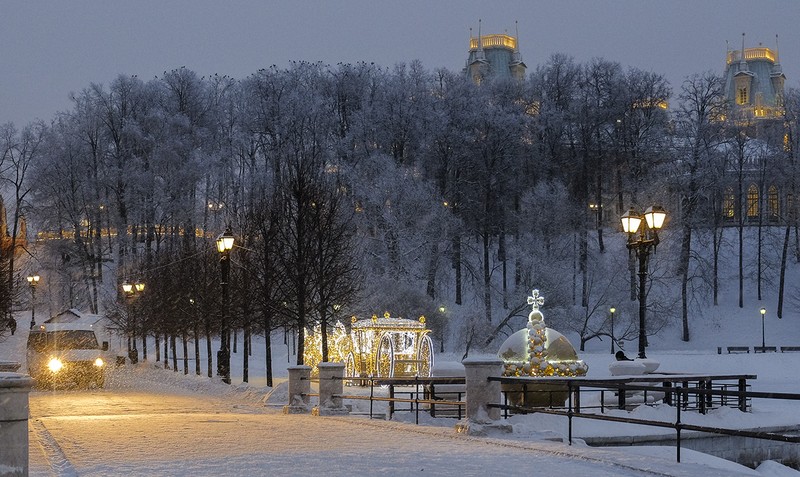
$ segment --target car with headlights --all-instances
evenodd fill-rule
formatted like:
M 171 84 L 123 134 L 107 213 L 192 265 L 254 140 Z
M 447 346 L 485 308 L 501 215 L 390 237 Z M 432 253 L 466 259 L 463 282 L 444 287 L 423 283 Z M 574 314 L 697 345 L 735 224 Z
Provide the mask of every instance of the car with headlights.
M 71 324 L 44 324 L 30 331 L 27 343 L 27 362 L 28 372 L 39 387 L 76 385 L 90 387 L 104 387 L 106 362 L 104 354 L 109 348 L 108 341 L 99 342 L 97 334 L 91 325 Z

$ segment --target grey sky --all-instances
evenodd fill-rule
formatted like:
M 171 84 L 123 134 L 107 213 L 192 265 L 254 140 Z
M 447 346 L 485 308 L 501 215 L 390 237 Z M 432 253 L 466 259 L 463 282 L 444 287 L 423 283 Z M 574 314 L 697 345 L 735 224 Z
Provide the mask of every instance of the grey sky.
M 703 1 L 699 0 L 626 0 L 604 1 L 553 0 L 502 1 L 454 0 L 257 1 L 169 0 L 0 0 L 0 124 L 11 121 L 20 127 L 36 118 L 50 120 L 56 112 L 70 109 L 69 93 L 87 87 L 91 82 L 107 84 L 120 74 L 136 74 L 145 81 L 182 65 L 204 75 L 219 73 L 241 78 L 273 64 L 285 68 L 293 59 L 330 63 L 366 61 L 388 66 L 418 58 L 429 71 L 441 67 L 460 72 L 467 55 L 469 28 L 477 35 L 478 19 L 482 19 L 482 33 L 514 33 L 515 21 L 519 22 L 520 50 L 530 72 L 554 52 L 563 52 L 582 62 L 596 56 L 664 74 L 677 92 L 685 75 L 711 70 L 723 72 L 727 39 L 732 49 L 741 48 L 741 33 L 747 33 L 746 47 L 757 46 L 759 42 L 774 49 L 776 33 L 780 42 L 780 58 L 789 86 L 800 87 L 800 0 Z

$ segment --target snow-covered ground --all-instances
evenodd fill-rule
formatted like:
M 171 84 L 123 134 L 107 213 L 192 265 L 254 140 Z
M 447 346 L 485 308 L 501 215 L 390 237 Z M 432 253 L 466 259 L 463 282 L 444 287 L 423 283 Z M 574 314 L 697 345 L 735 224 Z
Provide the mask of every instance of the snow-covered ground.
M 151 347 L 149 361 L 121 369 L 109 382 L 108 389 L 97 393 L 151 392 L 163 396 L 166 407 L 174 395 L 190 395 L 211 403 L 234 403 L 226 408 L 205 409 L 214 425 L 192 425 L 184 429 L 200 442 L 218 442 L 226 450 L 229 442 L 246 443 L 233 450 L 199 455 L 191 442 L 169 441 L 169 451 L 152 454 L 147 446 L 154 446 L 142 428 L 143 439 L 130 441 L 130 453 L 143 456 L 134 464 L 98 454 L 83 469 L 87 475 L 131 473 L 137 475 L 247 475 L 252 473 L 295 475 L 405 475 L 413 473 L 429 475 L 491 475 L 499 470 L 508 475 L 529 475 L 542 468 L 556 469 L 563 475 L 737 475 L 784 476 L 800 473 L 769 460 L 754 470 L 720 459 L 683 449 L 681 465 L 675 462 L 675 447 L 619 448 L 607 449 L 586 447 L 579 441 L 571 446 L 553 440 L 566 436 L 566 422 L 558 417 L 540 415 L 515 417 L 512 421 L 515 433 L 478 438 L 455 435 L 452 419 L 424 419 L 415 427 L 407 414 L 397 413 L 395 421 L 370 421 L 360 417 L 319 418 L 281 415 L 279 406 L 286 403 L 286 366 L 294 361 L 280 337 L 274 341 L 275 388 L 265 387 L 263 340 L 255 339 L 250 364 L 250 384 L 241 383 L 241 351 L 232 356 L 232 387 L 206 377 L 189 375 L 168 370 L 153 362 L 154 354 Z M 759 391 L 798 392 L 800 381 L 795 370 L 800 369 L 800 353 L 717 354 L 717 346 L 761 344 L 761 320 L 757 311 L 736 309 L 709 316 L 693 327 L 694 335 L 703 337 L 687 344 L 680 341 L 672 329 L 652 338 L 647 357 L 661 361 L 660 371 L 695 373 L 741 373 L 758 375 L 751 389 Z M 683 422 L 699 422 L 708 426 L 748 428 L 800 422 L 797 403 L 754 401 L 751 414 L 725 408 L 702 416 L 683 413 Z M 577 437 L 655 434 L 657 429 L 576 419 L 574 432 Z M 767 316 L 767 345 L 800 345 L 800 327 L 794 314 L 779 320 Z M 582 357 L 589 365 L 589 376 L 609 376 L 608 365 L 614 360 L 605 343 L 591 342 Z M 0 360 L 24 361 L 24 344 L 27 333 L 24 329 L 0 344 Z M 87 438 L 100 429 L 123 425 L 117 416 L 125 414 L 124 409 L 112 420 L 96 419 L 92 425 L 74 425 L 69 430 Z M 635 411 L 647 418 L 672 421 L 675 411 L 665 406 Z M 232 406 L 247 431 L 229 429 L 229 435 L 220 424 Z M 460 355 L 437 355 L 439 365 L 458 366 Z M 174 404 L 174 415 L 196 414 L 199 410 Z M 55 391 L 62 403 L 69 402 L 71 393 Z M 32 474 L 45 469 L 47 465 L 32 461 Z M 354 401 L 355 410 L 365 410 L 366 402 Z M 47 397 L 48 392 L 36 391 L 33 398 Z M 81 409 L 71 411 L 80 417 Z M 17 320 L 25 324 L 24 315 Z

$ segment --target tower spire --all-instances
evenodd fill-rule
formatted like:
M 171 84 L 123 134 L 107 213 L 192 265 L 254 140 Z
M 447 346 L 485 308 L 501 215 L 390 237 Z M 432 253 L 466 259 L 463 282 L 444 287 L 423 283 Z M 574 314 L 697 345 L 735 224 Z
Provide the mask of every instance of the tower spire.
M 482 45 L 481 26 L 481 19 L 479 19 L 478 36 L 478 47 L 476 53 L 476 59 L 481 60 L 485 59 L 485 57 Z
M 775 55 L 775 59 L 772 68 L 771 77 L 779 77 L 783 75 L 782 68 L 780 64 L 779 54 L 778 37 L 777 33 L 775 37 L 776 44 Z
M 514 48 L 512 56 L 512 63 L 521 63 L 521 57 L 519 49 L 519 42 L 518 23 L 519 22 L 515 21 L 515 39 Z
M 740 60 L 740 66 L 739 70 L 742 71 L 747 71 L 747 63 L 745 57 L 745 33 L 742 33 L 742 44 Z

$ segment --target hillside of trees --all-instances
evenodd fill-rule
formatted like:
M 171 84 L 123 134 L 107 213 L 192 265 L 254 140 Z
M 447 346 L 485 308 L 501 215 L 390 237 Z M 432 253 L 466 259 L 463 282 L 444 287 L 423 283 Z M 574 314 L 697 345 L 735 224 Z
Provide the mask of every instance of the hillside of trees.
M 413 319 L 424 314 L 438 348 L 460 352 L 491 349 L 525 322 L 531 288 L 545 295 L 548 325 L 580 335 L 581 343 L 609 337 L 608 306 L 617 306 L 616 338 L 632 340 L 637 334 L 636 260 L 627 251 L 618 218 L 631 207 L 663 206 L 670 216 L 650 266 L 648 289 L 649 333 L 679 325 L 687 342 L 702 308 L 716 305 L 721 285 L 720 262 L 738 262 L 739 307 L 743 306 L 744 287 L 780 287 L 783 303 L 785 272 L 800 260 L 795 194 L 800 95 L 794 90 L 785 94 L 786 117 L 771 128 L 732 113 L 722 95 L 722 78 L 712 72 L 691 76 L 681 85 L 669 85 L 662 75 L 600 59 L 582 64 L 556 53 L 521 82 L 486 81 L 477 87 L 457 72 L 426 70 L 418 63 L 385 68 L 372 64 L 297 64 L 260 70 L 242 80 L 224 76 L 202 77 L 183 67 L 148 81 L 121 75 L 109 85 L 92 84 L 72 95 L 72 109 L 20 129 L 9 123 L 0 129 L 0 170 L 12 239 L 26 222 L 29 241 L 23 253 L 6 251 L 2 267 L 5 309 L 29 307 L 24 276 L 34 271 L 42 276 L 39 295 L 51 313 L 70 308 L 106 313 L 147 352 L 144 335 L 175 344 L 175 339 L 208 340 L 218 334 L 221 305 L 220 264 L 213 240 L 228 227 L 237 239 L 231 255 L 230 306 L 227 315 L 247 346 L 251 334 L 282 329 L 302 347 L 305 329 L 385 312 Z M 759 195 L 759 214 L 747 214 L 749 184 L 780 190 L 780 208 Z M 146 283 L 145 291 L 128 298 L 120 289 L 123 283 Z M 745 250 L 745 235 L 755 233 L 758 251 Z

